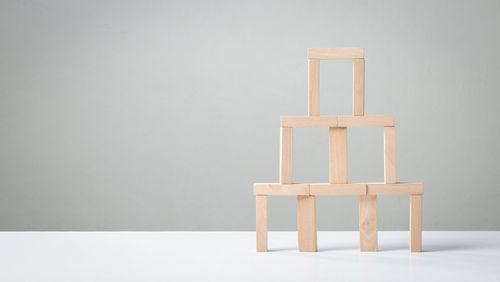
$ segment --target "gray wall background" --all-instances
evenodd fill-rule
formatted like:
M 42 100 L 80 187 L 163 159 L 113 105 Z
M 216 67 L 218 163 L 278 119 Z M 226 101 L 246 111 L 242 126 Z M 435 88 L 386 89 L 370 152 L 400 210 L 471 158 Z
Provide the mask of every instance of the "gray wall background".
M 396 115 L 398 178 L 402 181 L 424 181 L 424 230 L 500 230 L 500 194 L 499 189 L 500 129 L 498 80 L 500 76 L 500 5 L 498 1 L 126 1 L 4 1 L 0 1 L 0 230 L 254 230 L 254 202 L 252 182 L 278 182 L 279 138 L 279 115 L 305 115 L 307 111 L 307 70 L 306 47 L 366 47 L 366 114 L 392 114 Z M 383 181 L 383 144 L 381 128 L 354 128 L 349 131 L 349 177 L 351 181 Z M 326 129 L 297 129 L 294 136 L 294 181 L 328 182 L 328 133 Z M 351 110 L 352 68 L 350 61 L 321 63 L 321 114 L 349 114 Z M 325 197 L 318 199 L 318 229 L 323 230 L 357 230 L 357 197 Z M 379 225 L 382 230 L 406 230 L 408 225 L 408 197 L 385 196 L 379 199 Z M 270 203 L 270 230 L 294 230 L 296 225 L 295 197 L 271 198 Z

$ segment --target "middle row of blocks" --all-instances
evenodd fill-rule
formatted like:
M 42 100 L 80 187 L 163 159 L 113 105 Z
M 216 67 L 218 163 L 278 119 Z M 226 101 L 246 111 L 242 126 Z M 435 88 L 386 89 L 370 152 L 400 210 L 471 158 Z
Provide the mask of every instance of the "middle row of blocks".
M 423 195 L 423 183 L 356 183 L 342 184 L 320 183 L 305 183 L 291 184 L 269 183 L 254 183 L 254 195 L 281 195 L 285 196 L 312 195 L 392 195 Z

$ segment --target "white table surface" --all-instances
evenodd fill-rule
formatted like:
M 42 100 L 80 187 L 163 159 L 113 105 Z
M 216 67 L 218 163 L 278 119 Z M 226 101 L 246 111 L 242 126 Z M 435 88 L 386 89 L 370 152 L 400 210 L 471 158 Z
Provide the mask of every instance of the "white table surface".
M 0 282 L 27 281 L 83 281 L 87 282 L 106 281 L 309 281 L 500 281 L 500 232 L 423 232 L 423 253 L 409 253 L 408 248 L 409 232 L 379 232 L 379 253 L 359 253 L 358 232 L 318 232 L 318 253 L 301 253 L 297 251 L 296 232 L 269 232 L 269 253 L 255 253 L 255 232 L 0 232 Z

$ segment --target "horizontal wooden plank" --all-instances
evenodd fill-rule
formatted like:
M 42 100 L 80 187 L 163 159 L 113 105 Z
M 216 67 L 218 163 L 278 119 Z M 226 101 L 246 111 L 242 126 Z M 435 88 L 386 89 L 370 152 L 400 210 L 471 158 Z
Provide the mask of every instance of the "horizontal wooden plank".
M 281 126 L 284 127 L 337 127 L 337 116 L 281 116 Z
M 394 121 L 394 115 L 380 115 L 378 116 L 337 116 L 338 127 L 353 127 L 358 126 L 362 127 L 379 126 L 394 126 L 395 122 Z
M 354 127 L 391 126 L 395 124 L 393 115 L 381 115 L 377 116 L 281 116 L 281 126 L 284 127 Z
M 366 184 L 362 183 L 339 184 L 319 183 L 310 184 L 310 194 L 313 195 L 366 195 Z
M 297 183 L 291 184 L 269 183 L 254 183 L 254 194 L 257 195 L 423 195 L 423 183 L 354 183 L 342 184 L 320 183 Z
M 423 183 L 388 183 L 390 184 L 382 183 L 367 183 L 367 194 L 370 195 L 419 195 L 423 194 Z
M 347 60 L 360 58 L 364 58 L 364 48 L 308 48 L 308 59 L 331 60 Z
M 309 184 L 291 184 L 269 183 L 254 183 L 254 195 L 309 195 Z

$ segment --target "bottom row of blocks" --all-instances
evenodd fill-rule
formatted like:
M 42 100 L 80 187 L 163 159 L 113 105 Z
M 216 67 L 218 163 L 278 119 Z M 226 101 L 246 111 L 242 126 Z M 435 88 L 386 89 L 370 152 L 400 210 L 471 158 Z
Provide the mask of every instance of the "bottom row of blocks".
M 354 183 L 342 184 L 320 183 L 309 183 L 290 184 L 272 183 L 254 183 L 254 195 L 402 195 L 406 194 L 413 195 L 419 195 L 423 194 L 423 183 Z
M 316 207 L 316 197 L 313 195 L 297 195 L 297 217 L 298 243 L 299 251 L 308 252 L 317 252 Z M 377 251 L 378 247 L 377 206 L 377 195 L 361 195 L 359 198 L 359 221 L 360 243 L 360 251 Z M 410 195 L 410 252 L 421 252 L 422 238 L 422 194 L 417 195 Z M 267 195 L 256 195 L 256 240 L 258 252 L 266 252 L 268 248 L 267 244 L 268 222 L 268 217 L 267 206 L 268 202 Z

